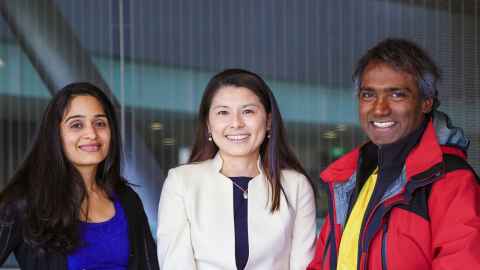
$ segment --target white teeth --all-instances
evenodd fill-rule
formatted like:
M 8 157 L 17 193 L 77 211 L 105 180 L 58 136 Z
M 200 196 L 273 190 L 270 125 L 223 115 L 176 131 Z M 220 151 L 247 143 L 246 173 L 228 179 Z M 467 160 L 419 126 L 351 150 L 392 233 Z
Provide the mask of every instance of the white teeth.
M 88 145 L 86 146 L 80 146 L 80 150 L 81 149 L 88 152 L 95 152 L 99 150 L 100 146 L 96 145 Z
M 395 123 L 391 121 L 389 122 L 372 122 L 375 127 L 382 128 L 387 128 L 392 127 Z
M 249 135 L 227 135 L 227 137 L 226 135 L 227 139 L 235 141 L 238 141 L 243 140 L 249 137 Z

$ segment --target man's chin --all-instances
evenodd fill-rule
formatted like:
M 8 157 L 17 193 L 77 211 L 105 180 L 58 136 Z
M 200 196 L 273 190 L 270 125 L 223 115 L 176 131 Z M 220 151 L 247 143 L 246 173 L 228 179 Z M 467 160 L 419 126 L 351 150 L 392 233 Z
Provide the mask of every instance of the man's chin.
M 379 136 L 375 137 L 371 136 L 370 139 L 374 144 L 378 146 L 390 144 L 394 143 L 399 140 L 395 137 L 391 136 Z

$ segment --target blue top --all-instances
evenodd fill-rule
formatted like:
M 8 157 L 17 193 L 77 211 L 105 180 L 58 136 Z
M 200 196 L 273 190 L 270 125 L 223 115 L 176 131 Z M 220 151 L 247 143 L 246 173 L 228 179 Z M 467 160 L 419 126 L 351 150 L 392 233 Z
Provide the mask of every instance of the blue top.
M 126 270 L 128 265 L 129 251 L 128 226 L 124 211 L 118 199 L 114 199 L 115 214 L 111 219 L 104 222 L 94 223 L 81 222 L 80 227 L 81 238 L 83 245 L 67 256 L 69 270 L 97 269 L 106 270 Z
M 245 199 L 243 195 L 243 191 L 235 185 L 236 184 L 240 186 L 243 189 L 247 191 L 249 180 L 253 179 L 250 177 L 229 177 L 234 182 L 233 187 L 233 195 L 234 215 L 235 237 L 235 253 L 236 265 L 238 270 L 243 270 L 247 263 L 249 254 L 248 233 L 248 199 Z

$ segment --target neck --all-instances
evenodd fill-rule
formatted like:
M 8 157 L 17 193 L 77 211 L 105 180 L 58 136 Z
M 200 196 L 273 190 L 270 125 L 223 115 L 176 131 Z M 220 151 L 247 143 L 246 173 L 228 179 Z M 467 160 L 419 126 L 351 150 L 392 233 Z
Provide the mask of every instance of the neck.
M 221 170 L 221 173 L 228 177 L 242 176 L 253 177 L 259 174 L 257 163 L 258 163 L 259 153 L 251 156 L 245 157 L 233 157 L 220 154 L 222 158 L 223 162 Z
M 408 155 L 413 148 L 417 145 L 421 138 L 423 134 L 428 123 L 428 119 L 424 119 L 424 121 L 415 130 L 405 137 L 393 143 L 378 146 L 379 150 L 378 155 L 382 157 L 378 162 L 383 164 L 377 164 L 380 166 L 384 165 L 391 166 L 392 164 L 403 167 L 403 165 Z
M 96 174 L 96 167 L 94 168 L 78 168 L 77 166 L 77 169 L 82 177 L 83 180 L 86 188 L 87 193 L 89 193 L 90 195 L 91 192 L 96 190 L 96 180 L 95 182 Z

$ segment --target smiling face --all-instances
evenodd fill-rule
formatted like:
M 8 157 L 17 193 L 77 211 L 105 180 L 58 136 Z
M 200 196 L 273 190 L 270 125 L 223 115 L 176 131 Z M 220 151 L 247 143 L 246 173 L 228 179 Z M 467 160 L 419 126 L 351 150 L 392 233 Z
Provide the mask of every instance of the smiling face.
M 367 66 L 361 78 L 361 83 L 358 95 L 359 97 L 359 116 L 361 127 L 373 143 L 380 145 L 393 143 L 407 136 L 421 125 L 426 113 L 431 111 L 433 102 L 431 98 L 422 98 L 421 94 L 414 79 L 410 74 L 396 70 L 384 63 L 373 62 Z
M 63 149 L 68 160 L 79 170 L 90 169 L 94 169 L 106 158 L 109 151 L 111 137 L 111 133 L 108 121 L 103 108 L 97 99 L 91 96 L 77 96 L 72 98 L 65 112 L 62 120 L 60 124 L 60 132 L 62 141 Z
M 264 140 L 270 125 L 270 121 L 266 111 L 259 98 L 250 90 L 244 87 L 224 86 L 217 91 L 213 97 L 208 116 L 208 129 L 223 158 L 245 158 L 258 159 L 261 144 Z

